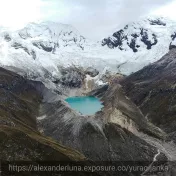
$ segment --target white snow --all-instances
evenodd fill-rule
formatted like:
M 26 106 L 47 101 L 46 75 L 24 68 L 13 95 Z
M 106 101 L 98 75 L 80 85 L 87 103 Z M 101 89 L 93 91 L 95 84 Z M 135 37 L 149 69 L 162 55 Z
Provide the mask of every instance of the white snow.
M 46 118 L 46 115 L 42 115 L 44 116 L 37 117 L 37 120 L 42 120 Z
M 119 72 L 123 74 L 130 74 L 159 59 L 168 52 L 170 43 L 172 42 L 171 36 L 176 30 L 176 23 L 167 19 L 161 19 L 167 24 L 166 26 L 158 25 L 150 25 L 148 18 L 134 23 L 129 24 L 127 29 L 124 29 L 124 33 L 128 35 L 128 39 L 130 40 L 132 34 L 140 34 L 140 28 L 144 28 L 148 30 L 148 34 L 152 41 L 153 32 L 157 37 L 158 43 L 153 46 L 151 50 L 147 50 L 145 45 L 139 37 L 136 42 L 140 47 L 135 54 L 127 44 L 127 40 L 123 42 L 124 51 L 117 48 L 111 49 L 107 46 L 102 46 L 101 42 L 91 41 L 84 38 L 73 26 L 50 22 L 44 22 L 39 24 L 33 23 L 29 24 L 23 29 L 16 31 L 9 31 L 4 29 L 0 30 L 0 65 L 9 68 L 16 67 L 32 78 L 54 80 L 60 76 L 59 67 L 67 67 L 72 65 L 77 66 L 81 66 L 86 68 L 93 67 L 100 71 L 100 74 L 106 68 L 112 72 Z M 17 49 L 13 47 L 14 43 L 18 43 L 22 46 Z M 11 41 L 5 40 L 4 36 L 8 34 L 11 38 Z M 41 47 L 52 48 L 52 51 L 48 52 Z M 35 60 L 31 52 L 35 53 L 36 57 Z M 97 84 L 102 84 L 99 80 Z M 113 40 L 116 40 L 112 37 Z

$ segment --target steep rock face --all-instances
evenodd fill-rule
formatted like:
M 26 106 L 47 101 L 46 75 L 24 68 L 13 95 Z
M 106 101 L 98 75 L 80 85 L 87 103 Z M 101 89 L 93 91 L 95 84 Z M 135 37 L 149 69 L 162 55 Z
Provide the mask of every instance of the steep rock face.
M 70 68 L 62 69 L 61 73 L 62 75 L 60 79 L 58 80 L 62 85 L 72 88 L 81 88 L 82 84 L 83 85 L 85 77 L 85 75 L 84 71 L 80 68 L 81 69 L 74 67 L 76 68 L 72 67 Z
M 170 44 L 169 48 L 170 50 L 174 48 L 176 48 L 176 31 L 175 33 L 171 35 L 172 41 Z
M 148 119 L 155 124 L 159 126 L 168 133 L 172 135 L 172 139 L 176 140 L 174 139 L 176 126 L 176 113 L 175 109 L 176 99 L 175 97 L 176 89 L 175 87 L 176 83 L 175 79 L 176 75 L 176 49 L 172 49 L 169 53 L 164 56 L 158 61 L 150 65 L 122 80 L 122 84 L 126 93 L 131 99 L 142 111 L 146 117 Z

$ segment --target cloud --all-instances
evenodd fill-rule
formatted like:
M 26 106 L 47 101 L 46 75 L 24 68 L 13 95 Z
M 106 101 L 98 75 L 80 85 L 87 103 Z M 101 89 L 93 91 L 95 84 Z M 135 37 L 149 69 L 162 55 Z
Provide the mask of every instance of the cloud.
M 112 32 L 113 29 L 124 25 L 129 22 L 136 20 L 140 17 L 148 14 L 160 7 L 172 2 L 172 0 L 167 0 L 169 1 L 163 0 L 75 0 L 77 1 L 69 0 L 43 0 L 48 4 L 46 7 L 46 12 L 48 9 L 47 19 L 57 21 L 64 23 L 68 23 L 73 25 L 79 30 L 87 37 L 97 39 L 101 39 Z
M 40 11 L 40 9 L 42 5 L 42 1 L 40 0 L 29 0 L 0 0 L 0 25 L 7 27 L 11 27 L 16 28 L 21 27 L 25 24 L 29 22 L 38 20 L 42 18 Z
M 142 16 L 149 14 L 158 8 L 162 6 L 168 5 L 167 4 L 172 2 L 172 0 L 168 1 L 164 0 L 123 0 L 122 5 L 118 13 L 122 18 L 120 21 L 120 23 L 126 23 L 130 21 L 133 21 L 137 19 Z
M 167 4 L 169 5 L 163 6 L 160 8 L 152 12 L 152 14 L 156 15 L 160 15 L 168 17 L 172 19 L 172 20 L 176 20 L 176 15 L 175 11 L 176 7 L 176 1 L 172 1 L 174 2 Z
M 8 26 L 17 28 L 22 26 L 29 22 L 36 21 L 40 21 L 49 20 L 64 23 L 70 24 L 74 26 L 84 35 L 90 38 L 97 39 L 101 39 L 112 33 L 114 29 L 123 25 L 131 21 L 137 20 L 140 17 L 148 14 L 164 6 L 174 1 L 172 0 L 111 0 L 0 0 L 0 25 Z M 174 9 L 172 8 L 173 13 L 175 13 Z

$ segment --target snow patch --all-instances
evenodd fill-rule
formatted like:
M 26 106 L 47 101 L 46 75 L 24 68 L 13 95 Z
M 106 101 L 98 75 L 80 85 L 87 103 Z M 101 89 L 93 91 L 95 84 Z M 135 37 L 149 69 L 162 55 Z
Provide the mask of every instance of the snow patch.
M 37 121 L 38 119 L 39 121 L 45 119 L 46 117 L 46 115 L 42 115 L 44 116 L 37 117 Z

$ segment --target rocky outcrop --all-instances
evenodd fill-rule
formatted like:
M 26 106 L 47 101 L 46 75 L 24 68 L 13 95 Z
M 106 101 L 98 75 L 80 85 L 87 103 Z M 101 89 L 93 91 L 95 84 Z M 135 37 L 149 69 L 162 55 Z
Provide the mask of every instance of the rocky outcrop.
M 134 38 L 130 40 L 132 41 L 129 43 L 128 42 L 129 47 L 134 51 L 132 52 L 137 52 L 138 51 L 136 47 L 136 39 Z
M 113 73 L 110 71 L 106 70 L 105 73 L 101 74 L 99 79 L 104 83 L 111 83 L 112 81 L 116 81 L 119 82 L 117 81 L 121 79 L 126 75 L 124 75 L 117 73 L 118 74 Z
M 10 42 L 12 40 L 9 34 L 7 33 L 5 33 L 4 36 L 5 41 Z
M 34 50 L 30 50 L 26 47 L 24 46 L 20 43 L 14 42 L 11 46 L 15 48 L 16 49 L 23 49 L 29 56 L 30 54 L 35 61 L 36 58 L 36 54 Z
M 33 45 L 40 49 L 42 49 L 47 52 L 52 52 L 54 48 L 53 49 L 52 42 L 42 41 L 38 41 L 40 42 L 33 42 Z M 55 49 L 56 51 L 56 48 Z
M 176 48 L 176 43 L 175 45 L 172 41 L 169 46 L 169 50 Z
M 61 75 L 61 78 L 57 81 L 60 83 L 64 86 L 72 88 L 81 88 L 82 84 L 83 85 L 85 77 L 85 75 L 84 71 L 80 68 L 81 69 L 74 67 L 69 67 L 71 68 L 66 68 L 61 70 L 62 77 Z
M 142 28 L 141 31 L 141 38 L 142 36 L 141 40 L 147 47 L 148 50 L 152 48 L 152 46 L 157 44 L 158 41 L 156 35 L 154 34 L 152 34 L 152 40 L 153 41 L 149 40 L 149 36 L 148 35 L 147 30 Z
M 162 26 L 166 26 L 166 23 L 164 22 L 160 19 L 155 19 L 157 20 L 149 20 L 151 25 L 157 25 Z
M 100 98 L 101 99 L 104 95 L 104 93 L 108 90 L 109 86 L 108 84 L 101 86 L 98 88 L 88 93 L 90 94 L 87 95 L 92 96 L 94 96 Z
M 176 33 L 175 33 L 171 35 L 172 41 L 169 46 L 169 50 L 174 49 L 172 48 L 176 48 Z
M 91 67 L 88 67 L 85 72 L 85 74 L 87 74 L 91 76 L 92 77 L 94 77 L 98 75 L 99 73 L 99 71 Z
M 102 44 L 102 46 L 108 45 L 107 46 L 112 49 L 113 48 L 117 47 L 122 50 L 123 40 L 127 40 L 127 36 L 125 35 L 124 34 L 124 30 L 120 30 L 116 32 L 112 35 L 112 37 L 107 38 L 103 39 Z

